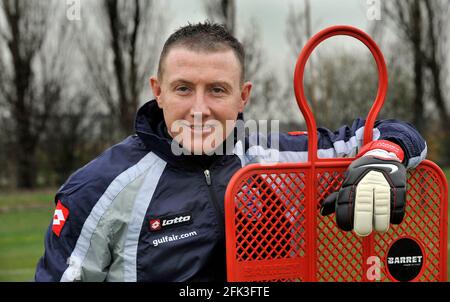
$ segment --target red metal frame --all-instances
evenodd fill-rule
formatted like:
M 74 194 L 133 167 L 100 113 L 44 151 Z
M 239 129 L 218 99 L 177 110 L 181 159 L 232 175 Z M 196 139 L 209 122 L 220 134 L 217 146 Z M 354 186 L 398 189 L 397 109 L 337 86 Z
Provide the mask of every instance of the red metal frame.
M 367 117 L 364 135 L 364 145 L 372 141 L 372 131 L 376 117 L 383 106 L 388 86 L 387 70 L 383 55 L 374 41 L 365 33 L 356 28 L 348 26 L 334 26 L 319 32 L 303 48 L 296 65 L 294 77 L 294 87 L 298 104 L 305 118 L 308 130 L 308 161 L 304 163 L 279 163 L 271 165 L 252 164 L 241 169 L 232 178 L 227 189 L 225 199 L 227 263 L 228 281 L 369 281 L 365 273 L 369 266 L 364 260 L 374 255 L 384 261 L 387 247 L 397 238 L 411 236 L 419 240 L 426 250 L 427 262 L 424 268 L 414 281 L 443 281 L 447 279 L 447 234 L 448 188 L 444 172 L 435 164 L 426 160 L 408 174 L 407 206 L 405 220 L 398 226 L 393 226 L 384 234 L 375 233 L 362 239 L 351 232 L 342 232 L 335 226 L 334 217 L 321 217 L 318 212 L 318 203 L 330 193 L 339 188 L 343 180 L 343 174 L 354 158 L 321 159 L 317 157 L 317 141 L 316 122 L 304 94 L 303 79 L 305 66 L 312 51 L 324 40 L 337 35 L 347 35 L 358 39 L 367 46 L 375 58 L 379 75 L 379 85 L 376 99 Z M 384 266 L 381 280 L 392 280 Z

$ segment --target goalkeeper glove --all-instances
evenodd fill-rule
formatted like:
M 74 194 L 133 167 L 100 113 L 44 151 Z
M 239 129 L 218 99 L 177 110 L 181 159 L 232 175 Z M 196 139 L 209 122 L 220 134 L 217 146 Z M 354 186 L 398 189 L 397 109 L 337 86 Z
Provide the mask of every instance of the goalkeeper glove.
M 378 232 L 387 232 L 390 223 L 400 224 L 405 214 L 406 194 L 406 169 L 402 163 L 404 155 L 402 149 L 397 145 L 389 141 L 379 140 L 371 143 L 363 147 L 356 160 L 351 163 L 345 175 L 344 181 L 339 191 L 331 194 L 321 203 L 321 214 L 325 216 L 336 212 L 336 221 L 339 228 L 345 231 L 353 230 L 359 236 L 368 236 L 374 229 Z

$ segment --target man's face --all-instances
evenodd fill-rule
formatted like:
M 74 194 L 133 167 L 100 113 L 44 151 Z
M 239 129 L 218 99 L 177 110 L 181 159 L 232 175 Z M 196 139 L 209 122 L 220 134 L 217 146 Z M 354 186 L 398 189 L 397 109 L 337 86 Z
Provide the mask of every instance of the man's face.
M 241 85 L 241 70 L 239 61 L 231 49 L 214 52 L 195 51 L 179 46 L 170 50 L 163 63 L 162 80 L 152 76 L 150 83 L 159 107 L 163 110 L 165 120 L 169 134 L 187 150 L 194 154 L 211 153 L 224 141 L 234 128 L 238 113 L 242 112 L 250 96 L 252 84 L 248 82 Z

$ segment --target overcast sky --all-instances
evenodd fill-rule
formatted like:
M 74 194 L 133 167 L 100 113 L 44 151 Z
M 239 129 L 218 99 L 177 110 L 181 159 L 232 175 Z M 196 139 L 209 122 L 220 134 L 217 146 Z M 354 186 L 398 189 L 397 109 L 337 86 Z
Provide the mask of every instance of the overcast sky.
M 285 61 L 289 52 L 286 43 L 286 21 L 289 9 L 294 6 L 297 12 L 304 8 L 304 0 L 237 0 L 237 25 L 238 33 L 245 29 L 251 18 L 255 19 L 261 29 L 262 46 L 267 54 L 268 60 L 274 66 L 284 66 L 289 63 Z M 311 13 L 314 33 L 328 26 L 341 24 L 352 25 L 365 30 L 370 22 L 377 22 L 367 20 L 367 12 L 371 1 L 363 0 L 311 0 Z M 196 22 L 205 20 L 206 16 L 204 8 L 204 0 L 168 0 L 169 14 L 173 16 L 168 27 L 168 34 L 189 22 Z

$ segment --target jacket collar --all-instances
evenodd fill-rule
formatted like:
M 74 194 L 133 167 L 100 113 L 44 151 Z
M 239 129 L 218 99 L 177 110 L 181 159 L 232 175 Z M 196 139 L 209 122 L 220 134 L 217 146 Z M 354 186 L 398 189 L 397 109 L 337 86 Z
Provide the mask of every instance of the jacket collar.
M 166 136 L 161 129 L 164 121 L 163 111 L 158 106 L 156 100 L 151 100 L 138 109 L 135 121 L 135 129 L 136 133 L 140 138 L 148 149 L 170 164 L 187 168 L 191 167 L 196 168 L 201 167 L 205 168 L 205 162 L 216 164 L 219 164 L 230 156 L 214 155 L 206 157 L 207 155 L 196 156 L 192 155 L 175 155 L 172 151 L 171 145 L 172 143 L 172 139 Z M 233 144 L 227 144 L 233 147 L 236 142 L 236 138 Z M 240 114 L 238 118 L 242 119 L 242 114 Z

